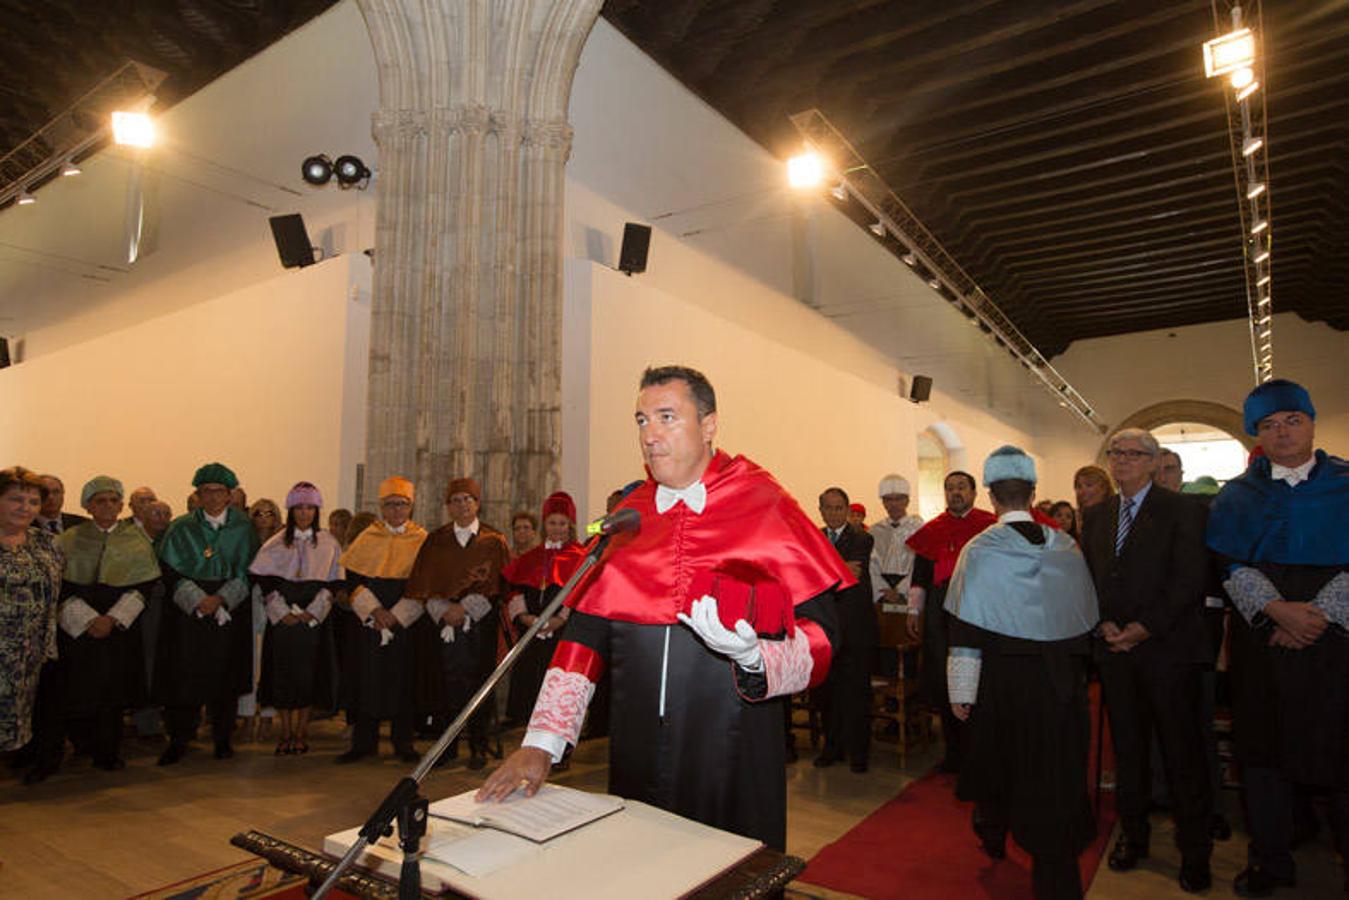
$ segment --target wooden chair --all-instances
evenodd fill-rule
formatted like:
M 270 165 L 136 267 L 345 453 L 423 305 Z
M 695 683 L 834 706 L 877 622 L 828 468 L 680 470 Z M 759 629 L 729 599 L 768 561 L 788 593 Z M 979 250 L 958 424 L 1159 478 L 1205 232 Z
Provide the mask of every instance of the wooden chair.
M 930 741 L 932 736 L 931 716 L 917 698 L 919 683 L 916 677 L 921 655 L 921 640 L 909 637 L 906 627 L 907 614 L 903 612 L 885 609 L 887 603 L 878 608 L 880 632 L 879 648 L 893 649 L 897 656 L 895 673 L 891 675 L 873 675 L 871 681 L 873 692 L 871 719 L 886 728 L 892 723 L 896 732 L 901 767 L 907 764 L 907 754 L 911 741 L 921 744 Z

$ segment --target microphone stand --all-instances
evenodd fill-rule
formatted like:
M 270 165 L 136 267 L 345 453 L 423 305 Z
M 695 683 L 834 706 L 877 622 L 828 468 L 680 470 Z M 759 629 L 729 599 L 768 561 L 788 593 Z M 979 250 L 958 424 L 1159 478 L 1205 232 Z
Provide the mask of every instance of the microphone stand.
M 368 845 L 392 833 L 392 823 L 397 817 L 403 858 L 399 884 L 399 900 L 416 900 L 420 895 L 419 843 L 426 830 L 428 801 L 417 792 L 420 785 L 453 740 L 457 738 L 471 716 L 492 692 L 497 684 L 511 669 L 538 632 L 559 609 L 579 582 L 596 564 L 615 532 L 601 532 L 577 569 L 558 593 L 448 726 L 434 745 L 426 752 L 410 774 L 397 783 L 362 827 L 357 840 L 330 873 L 314 895 L 315 900 L 325 897 Z

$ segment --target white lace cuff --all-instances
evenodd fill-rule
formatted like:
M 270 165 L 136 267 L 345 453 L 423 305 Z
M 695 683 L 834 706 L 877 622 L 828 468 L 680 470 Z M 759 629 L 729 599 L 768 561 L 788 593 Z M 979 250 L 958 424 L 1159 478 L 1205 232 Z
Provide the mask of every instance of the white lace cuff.
M 957 647 L 952 649 L 947 660 L 947 675 L 949 700 L 953 704 L 972 704 L 976 702 L 982 662 L 978 650 Z

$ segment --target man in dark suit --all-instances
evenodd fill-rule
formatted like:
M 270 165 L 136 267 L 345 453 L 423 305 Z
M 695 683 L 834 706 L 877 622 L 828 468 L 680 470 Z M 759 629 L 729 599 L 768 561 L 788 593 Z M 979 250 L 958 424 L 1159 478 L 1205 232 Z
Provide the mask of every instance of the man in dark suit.
M 1179 882 L 1182 889 L 1194 893 L 1210 887 L 1210 824 L 1213 802 L 1200 724 L 1200 673 L 1208 651 L 1201 616 L 1207 564 L 1202 508 L 1184 497 L 1151 484 L 1161 448 L 1151 434 L 1139 429 L 1124 429 L 1111 437 L 1107 454 L 1120 493 L 1088 511 L 1081 543 L 1098 592 L 1101 614 L 1096 651 L 1117 759 L 1118 806 L 1123 832 L 1108 860 L 1112 870 L 1129 871 L 1149 852 L 1150 740 L 1155 730 L 1165 762 L 1182 858 Z
M 825 747 L 813 764 L 818 767 L 826 767 L 847 757 L 853 772 L 867 772 L 870 740 L 869 711 L 871 695 L 870 672 L 878 631 L 869 567 L 874 541 L 871 535 L 848 522 L 850 501 L 844 489 L 831 486 L 820 495 L 819 503 L 825 534 L 859 582 L 855 586 L 834 594 L 839 622 L 840 647 L 833 660 L 827 682 L 820 689 L 824 700 Z
M 56 534 L 88 520 L 87 516 L 62 512 L 64 497 L 64 485 L 60 478 L 51 474 L 39 476 L 47 492 L 43 500 L 39 513 L 34 522 L 35 526 Z

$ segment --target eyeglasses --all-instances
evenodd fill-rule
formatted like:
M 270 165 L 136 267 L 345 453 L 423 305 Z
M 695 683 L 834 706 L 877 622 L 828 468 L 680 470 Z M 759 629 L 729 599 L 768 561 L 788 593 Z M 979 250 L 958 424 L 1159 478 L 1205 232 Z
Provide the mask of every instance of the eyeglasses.
M 266 517 L 271 518 L 275 518 L 276 514 L 268 510 L 258 510 L 251 514 L 253 518 L 262 518 Z
M 1146 458 L 1151 458 L 1153 454 L 1144 450 L 1122 449 L 1109 449 L 1106 454 L 1110 459 L 1137 461 Z
M 411 501 L 404 499 L 389 499 L 381 501 L 381 507 L 409 507 L 412 505 Z

